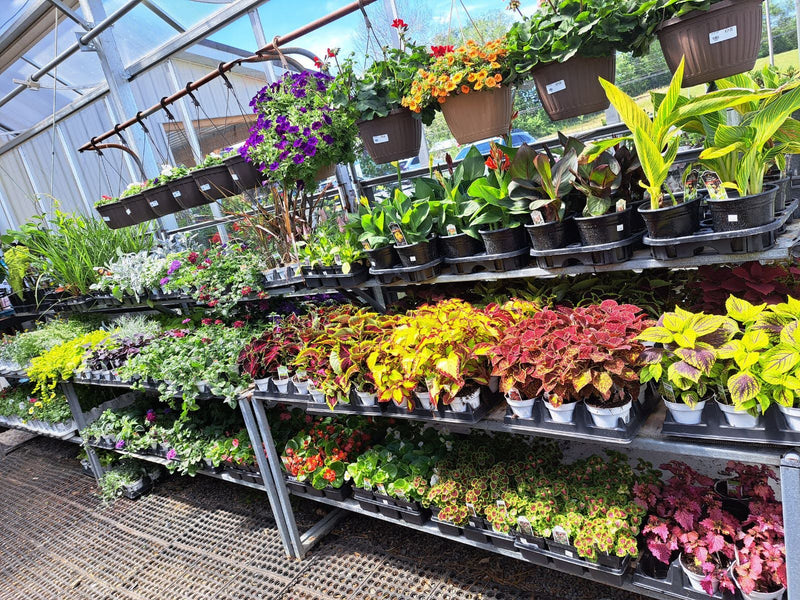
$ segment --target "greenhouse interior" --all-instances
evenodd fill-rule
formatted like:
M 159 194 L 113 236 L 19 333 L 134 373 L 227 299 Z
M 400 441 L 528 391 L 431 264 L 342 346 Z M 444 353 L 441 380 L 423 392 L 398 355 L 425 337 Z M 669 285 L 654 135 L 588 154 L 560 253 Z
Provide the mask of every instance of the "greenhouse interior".
M 419 600 L 800 600 L 800 0 L 354 0 L 4 0 L 0 15 L 0 600 L 414 599 Z

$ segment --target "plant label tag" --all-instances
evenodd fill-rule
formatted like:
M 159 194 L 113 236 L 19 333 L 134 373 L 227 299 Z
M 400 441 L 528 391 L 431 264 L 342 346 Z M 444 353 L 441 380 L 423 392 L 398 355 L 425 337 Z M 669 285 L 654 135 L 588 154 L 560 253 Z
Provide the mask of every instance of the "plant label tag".
M 157 201 L 151 201 L 150 200 L 149 205 L 154 208 L 159 206 L 159 202 Z
M 707 171 L 703 173 L 702 178 L 711 199 L 716 200 L 727 200 L 728 198 L 727 194 L 720 178 L 714 171 Z
M 521 532 L 527 535 L 533 536 L 534 535 L 532 527 L 530 521 L 524 516 L 519 516 L 517 520 L 518 525 Z
M 723 29 L 715 31 L 709 32 L 709 43 L 713 45 L 723 41 L 736 38 L 738 34 L 736 24 Z
M 202 185 L 201 185 L 199 189 L 202 191 L 208 191 L 211 189 L 211 185 L 207 183 Z
M 518 389 L 514 388 L 511 388 L 507 393 L 507 398 L 512 401 L 517 402 L 521 402 L 522 400 L 521 394 Z
M 285 379 L 289 377 L 289 372 L 287 367 L 283 365 L 282 365 L 278 367 L 278 377 L 281 379 Z
M 177 198 L 181 197 L 181 192 L 178 190 L 172 192 L 172 196 L 175 198 Z
M 505 510 L 507 510 L 507 507 L 505 501 L 501 499 L 500 499 L 496 501 L 496 506 Z
M 540 210 L 533 210 L 531 213 L 532 220 L 534 225 L 543 225 L 545 222 L 544 218 Z
M 738 215 L 734 214 L 728 214 L 727 217 L 728 222 L 738 222 Z
M 433 486 L 437 484 L 440 480 L 439 475 L 435 473 L 431 476 L 430 482 L 430 486 Z
M 621 223 L 616 226 L 616 231 L 620 232 L 624 231 L 624 224 Z
M 237 181 L 239 180 L 238 175 L 234 173 L 234 174 L 231 175 L 233 181 Z
M 406 238 L 404 234 L 400 225 L 395 222 L 389 223 L 389 228 L 393 235 L 397 245 L 403 246 L 408 245 Z
M 689 201 L 693 200 L 697 197 L 697 193 L 699 174 L 696 169 L 693 169 L 685 175 L 684 186 L 684 197 L 685 201 Z
M 131 215 L 131 210 L 128 208 L 126 208 L 125 211 L 127 215 Z
M 389 142 L 389 135 L 387 134 L 382 134 L 380 135 L 374 136 L 373 135 L 372 140 L 374 144 L 380 144 Z
M 338 253 L 334 255 L 334 260 L 336 265 L 342 265 L 342 261 L 341 257 Z
M 474 517 L 477 517 L 477 513 L 475 509 L 474 504 L 468 502 L 467 504 L 466 502 L 466 508 L 467 506 L 470 515 Z
M 562 79 L 546 85 L 546 92 L 550 95 L 555 93 L 566 89 L 566 85 L 564 80 Z
M 368 251 L 372 249 L 371 246 L 368 241 L 364 241 L 363 243 L 362 241 L 362 245 L 364 249 L 364 250 Z M 374 261 L 371 262 L 373 262 L 373 266 L 375 266 Z
M 555 526 L 552 531 L 553 538 L 557 543 L 565 545 L 570 545 L 569 535 L 563 527 L 559 526 Z
M 416 256 L 411 255 L 411 256 L 408 257 L 408 260 L 413 263 L 417 262 L 416 261 Z
M 377 483 L 376 486 L 377 488 L 380 493 L 386 495 L 386 493 L 385 486 L 381 483 Z
M 363 485 L 364 489 L 372 491 L 372 483 L 370 479 L 364 478 L 362 484 L 363 482 Z
M 107 216 L 103 216 L 103 221 L 108 222 L 110 222 L 110 217 Z
M 616 209 L 615 207 L 616 212 L 622 212 L 626 210 L 627 208 L 627 203 L 625 199 L 619 199 L 616 203 Z
M 457 230 L 454 224 L 448 224 L 446 228 L 448 235 L 453 236 L 457 235 Z

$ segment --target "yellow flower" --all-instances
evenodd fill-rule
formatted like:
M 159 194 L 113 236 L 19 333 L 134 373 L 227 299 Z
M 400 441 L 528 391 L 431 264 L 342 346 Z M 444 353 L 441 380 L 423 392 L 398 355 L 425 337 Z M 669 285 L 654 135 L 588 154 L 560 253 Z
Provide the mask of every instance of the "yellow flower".
M 461 81 L 463 77 L 463 73 L 459 72 L 452 76 L 452 80 L 455 84 L 459 84 Z
M 480 81 L 485 80 L 488 75 L 487 71 L 485 69 L 481 69 L 476 75 L 476 76 L 479 82 Z
M 501 64 L 495 61 L 494 61 L 490 63 L 490 65 L 493 69 L 497 69 L 501 68 Z
M 448 92 L 452 91 L 457 87 L 455 83 L 451 81 L 446 84 L 445 89 Z
M 477 81 L 474 86 L 475 91 L 477 91 L 481 90 L 484 86 L 484 85 L 483 81 Z
M 490 77 L 485 80 L 485 84 L 488 88 L 492 88 L 496 86 L 497 84 L 494 79 Z
M 475 73 L 469 73 L 468 77 L 467 78 L 469 82 L 475 82 L 477 78 Z

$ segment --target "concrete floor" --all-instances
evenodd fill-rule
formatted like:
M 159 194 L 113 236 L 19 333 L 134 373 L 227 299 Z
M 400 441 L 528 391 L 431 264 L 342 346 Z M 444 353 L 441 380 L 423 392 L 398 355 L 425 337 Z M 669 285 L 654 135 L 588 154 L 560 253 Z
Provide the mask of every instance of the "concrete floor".
M 381 599 L 456 600 L 478 599 L 595 600 L 645 600 L 639 596 L 486 552 L 356 514 L 347 518 L 302 561 L 286 558 L 264 494 L 206 477 L 175 477 L 157 486 L 151 495 L 134 502 L 123 499 L 106 508 L 95 495 L 95 481 L 81 473 L 74 445 L 38 437 L 0 459 L 0 600 L 60 599 L 123 600 Z M 307 528 L 324 513 L 318 505 L 303 501 L 298 504 L 299 526 Z

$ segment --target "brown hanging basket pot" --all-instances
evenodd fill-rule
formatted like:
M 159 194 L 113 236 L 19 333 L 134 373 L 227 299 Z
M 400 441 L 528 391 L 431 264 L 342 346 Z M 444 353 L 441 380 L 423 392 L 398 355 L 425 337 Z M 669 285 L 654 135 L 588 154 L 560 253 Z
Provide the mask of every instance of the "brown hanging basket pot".
M 375 163 L 382 164 L 415 156 L 419 154 L 422 137 L 422 121 L 414 118 L 410 110 L 406 108 L 400 108 L 391 111 L 387 116 L 358 122 L 359 134 L 363 142 L 365 150 Z
M 237 192 L 231 175 L 228 169 L 224 164 L 220 164 L 193 171 L 191 174 L 199 189 L 202 194 L 211 200 L 217 200 L 235 195 Z
M 168 186 L 171 191 L 172 195 L 183 210 L 197 207 L 211 203 L 214 201 L 203 195 L 200 191 L 195 181 L 191 175 L 187 175 L 178 179 L 168 182 Z
M 512 112 L 512 99 L 511 88 L 505 84 L 500 87 L 451 96 L 441 105 L 442 113 L 453 136 L 459 144 L 466 144 L 492 137 L 506 135 L 510 127 Z
M 552 62 L 537 66 L 531 71 L 539 97 L 551 120 L 556 121 L 605 110 L 611 104 L 598 80 L 599 76 L 610 82 L 615 82 L 615 54 L 608 57 L 587 57 L 576 55 L 562 63 Z
M 156 187 L 145 190 L 142 192 L 155 216 L 160 217 L 175 213 L 183 210 L 174 197 L 168 185 L 164 184 Z
M 155 218 L 156 216 L 149 204 L 144 194 L 140 193 L 121 199 L 121 202 L 125 208 L 126 212 L 130 217 L 133 225 L 149 221 Z
M 237 188 L 242 191 L 252 189 L 261 186 L 262 176 L 258 169 L 239 155 L 237 154 L 224 160 L 224 163 L 229 170 L 232 179 Z
M 120 201 L 100 206 L 96 206 L 95 209 L 98 213 L 105 224 L 112 229 L 117 229 L 129 226 L 134 224 L 133 220 L 127 211 L 125 205 Z
M 333 163 L 321 166 L 316 172 L 315 175 L 315 181 L 322 181 L 332 177 L 335 173 L 336 164 Z
M 685 55 L 686 61 L 682 88 L 690 87 L 748 71 L 754 67 L 760 48 L 762 36 L 762 0 L 723 0 L 714 4 L 706 11 L 692 11 L 682 16 L 667 20 L 660 25 L 657 32 L 663 53 L 670 70 L 674 73 Z

